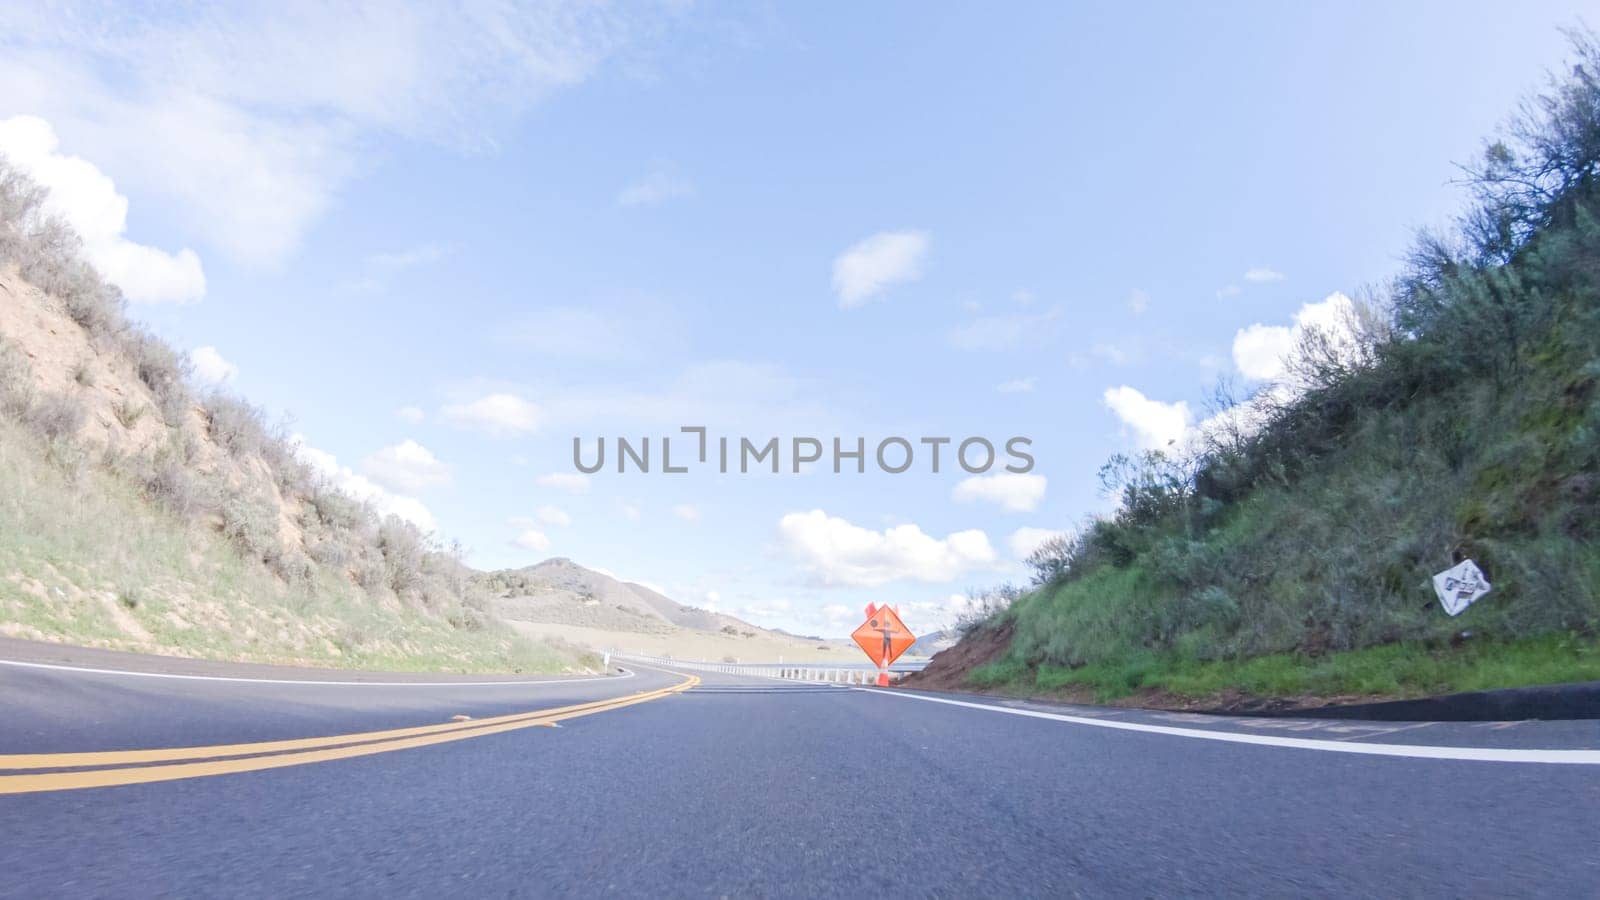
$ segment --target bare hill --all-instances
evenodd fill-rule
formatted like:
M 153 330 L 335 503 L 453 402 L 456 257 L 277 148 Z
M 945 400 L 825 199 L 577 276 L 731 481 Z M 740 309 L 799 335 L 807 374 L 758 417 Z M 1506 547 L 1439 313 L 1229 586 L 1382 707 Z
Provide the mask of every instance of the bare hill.
M 479 579 L 496 598 L 494 608 L 503 617 L 522 621 L 574 625 L 618 631 L 664 634 L 677 629 L 745 635 L 779 634 L 728 615 L 683 605 L 647 587 L 586 568 L 566 558 L 554 558 L 526 568 L 491 572 Z

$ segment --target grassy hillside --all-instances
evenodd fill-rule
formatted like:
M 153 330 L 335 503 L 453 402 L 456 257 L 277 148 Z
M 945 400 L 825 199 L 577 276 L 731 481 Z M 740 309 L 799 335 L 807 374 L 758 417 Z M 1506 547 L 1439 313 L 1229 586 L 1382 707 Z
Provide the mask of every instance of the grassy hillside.
M 1202 696 L 1233 690 L 1264 694 L 1405 694 L 1600 678 L 1600 263 L 1600 50 L 1589 35 L 1573 36 L 1579 64 L 1526 107 L 1466 174 L 1473 205 L 1447 234 L 1422 234 L 1401 277 L 1352 307 L 1338 325 L 1306 332 L 1283 380 L 1204 423 L 1191 446 L 1110 461 L 1101 476 L 1121 507 L 1034 555 L 1035 583 L 1013 602 L 970 627 L 996 648 L 963 675 L 968 684 L 1025 691 L 1088 690 L 1105 699 L 1143 690 Z M 1494 591 L 1454 619 L 1438 608 L 1429 576 L 1466 557 L 1478 561 Z
M 42 212 L 42 192 L 0 159 L 0 634 L 216 658 L 429 669 L 547 671 L 597 665 L 591 654 L 517 636 L 488 612 L 489 597 L 454 554 L 398 517 L 385 516 L 334 488 L 254 406 L 231 394 L 197 391 L 179 354 L 125 318 L 120 293 L 79 258 L 77 238 Z

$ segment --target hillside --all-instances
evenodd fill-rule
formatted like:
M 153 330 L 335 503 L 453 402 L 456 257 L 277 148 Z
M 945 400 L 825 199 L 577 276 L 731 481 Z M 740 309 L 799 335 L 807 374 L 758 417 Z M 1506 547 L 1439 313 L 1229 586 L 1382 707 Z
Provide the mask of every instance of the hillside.
M 580 625 L 622 631 L 664 633 L 674 628 L 734 634 L 766 631 L 737 618 L 680 604 L 645 586 L 582 567 L 568 559 L 554 558 L 523 569 L 494 571 L 477 579 L 496 598 L 495 607 L 504 617 L 527 621 Z
M 779 630 L 758 627 L 736 617 L 678 603 L 648 587 L 585 568 L 566 558 L 554 558 L 529 567 L 484 573 L 474 579 L 493 599 L 491 611 L 525 634 L 561 639 L 594 647 L 682 658 L 774 661 L 778 659 L 851 661 L 851 644 L 792 635 Z
M 518 635 L 488 613 L 488 598 L 459 559 L 397 517 L 380 518 L 370 507 L 335 489 L 259 411 L 237 396 L 200 390 L 189 379 L 183 357 L 124 317 L 122 295 L 79 258 L 76 237 L 41 212 L 42 192 L 0 160 L 0 634 L 170 654 L 271 662 L 430 669 L 548 671 L 595 665 L 592 655 Z
M 1421 235 L 1404 272 L 1328 327 L 1307 330 L 1282 379 L 1202 424 L 1188 446 L 1112 460 L 1100 474 L 1121 507 L 1041 549 L 1030 561 L 1037 577 L 1022 597 L 969 626 L 963 644 L 937 658 L 920 683 L 1111 699 L 1132 694 L 1154 702 L 1239 694 L 1266 696 L 1403 695 L 1600 678 L 1600 270 L 1600 52 L 1591 36 L 1576 35 L 1577 67 L 1528 106 L 1465 172 L 1472 206 L 1449 233 Z M 1470 557 L 1482 567 L 1494 591 L 1455 618 L 1445 614 L 1435 598 L 1430 576 Z

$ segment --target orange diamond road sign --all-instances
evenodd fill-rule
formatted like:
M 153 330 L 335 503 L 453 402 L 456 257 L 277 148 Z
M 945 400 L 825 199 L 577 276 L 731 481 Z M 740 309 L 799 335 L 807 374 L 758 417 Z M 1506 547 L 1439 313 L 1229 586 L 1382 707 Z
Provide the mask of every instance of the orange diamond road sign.
M 867 608 L 867 620 L 852 633 L 851 637 L 880 669 L 887 667 L 915 643 L 916 638 L 904 625 L 895 611 L 887 606 L 874 606 L 869 604 Z

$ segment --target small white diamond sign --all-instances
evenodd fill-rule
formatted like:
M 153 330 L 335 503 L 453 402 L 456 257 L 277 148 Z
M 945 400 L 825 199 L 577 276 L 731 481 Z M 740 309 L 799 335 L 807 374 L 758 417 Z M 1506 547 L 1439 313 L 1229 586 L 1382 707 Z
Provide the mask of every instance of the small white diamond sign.
M 1433 584 L 1442 607 L 1449 616 L 1456 616 L 1474 602 L 1489 593 L 1492 587 L 1476 564 L 1470 558 L 1451 568 L 1433 576 Z

